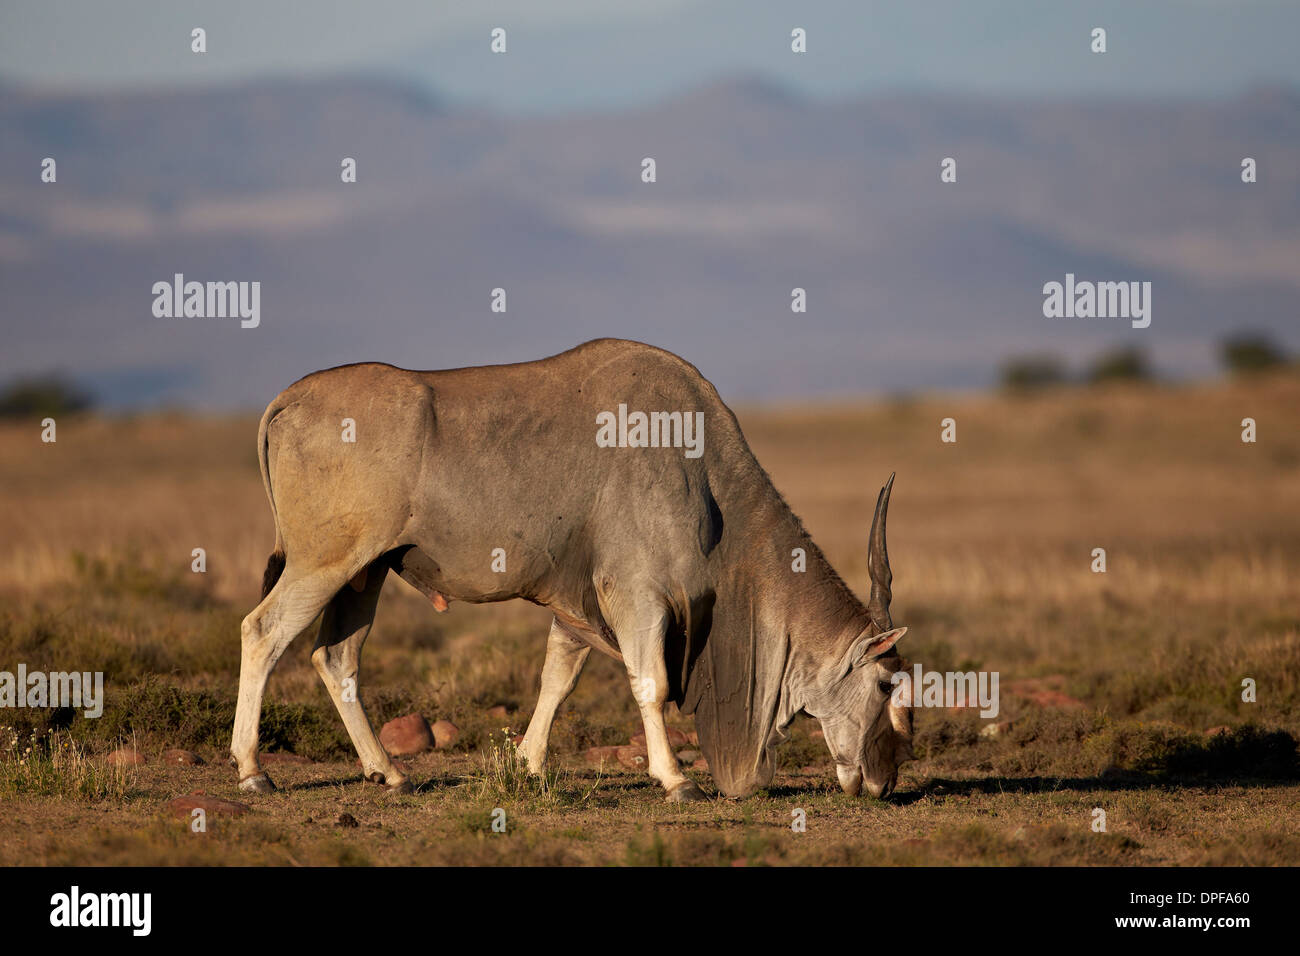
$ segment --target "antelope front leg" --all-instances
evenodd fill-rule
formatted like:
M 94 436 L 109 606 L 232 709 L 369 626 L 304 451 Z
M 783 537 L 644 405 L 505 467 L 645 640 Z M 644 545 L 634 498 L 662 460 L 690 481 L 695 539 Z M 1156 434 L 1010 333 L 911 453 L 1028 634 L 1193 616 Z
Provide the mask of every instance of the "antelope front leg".
M 640 631 L 634 640 L 624 644 L 620 638 L 633 694 L 638 703 L 644 727 L 648 757 L 648 772 L 667 789 L 667 799 L 671 802 L 703 800 L 708 798 L 695 782 L 683 774 L 669 743 L 664 716 L 668 693 L 668 682 L 664 650 L 664 636 L 668 619 L 664 613 L 655 624 Z
M 667 800 L 671 802 L 682 802 L 708 799 L 696 782 L 683 774 L 669 742 L 664 717 L 665 698 L 658 697 L 647 702 L 639 702 L 645 733 L 650 774 L 662 784 L 667 792 Z M 662 688 L 663 682 L 656 685 Z

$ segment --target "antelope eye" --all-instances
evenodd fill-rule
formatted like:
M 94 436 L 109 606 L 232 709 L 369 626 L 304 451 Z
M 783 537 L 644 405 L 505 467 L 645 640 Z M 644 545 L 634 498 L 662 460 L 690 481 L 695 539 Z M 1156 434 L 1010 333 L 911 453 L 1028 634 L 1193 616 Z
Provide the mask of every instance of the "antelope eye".
M 878 681 L 878 686 L 882 693 L 888 696 L 892 693 L 894 686 L 891 681 Z

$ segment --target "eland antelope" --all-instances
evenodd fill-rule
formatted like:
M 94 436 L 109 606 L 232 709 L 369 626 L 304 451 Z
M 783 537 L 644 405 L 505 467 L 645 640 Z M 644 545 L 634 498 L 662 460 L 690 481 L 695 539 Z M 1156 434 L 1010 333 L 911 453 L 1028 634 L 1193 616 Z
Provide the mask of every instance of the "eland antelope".
M 819 719 L 843 790 L 885 796 L 895 787 L 899 764 L 911 758 L 912 711 L 893 699 L 891 677 L 901 664 L 895 645 L 905 632 L 890 620 L 891 576 L 884 535 L 893 476 L 879 492 L 869 540 L 870 597 L 864 605 L 835 573 L 750 451 L 734 415 L 695 367 L 669 352 L 631 341 L 602 339 L 537 362 L 418 372 L 370 362 L 311 373 L 274 398 L 260 421 L 258 452 L 277 541 L 265 574 L 262 602 L 243 620 L 240 684 L 231 750 L 243 791 L 274 789 L 258 762 L 258 727 L 265 684 L 282 651 L 324 611 L 312 658 L 361 758 L 365 778 L 405 792 L 411 787 L 378 740 L 359 698 L 358 663 L 386 575 L 394 571 L 443 611 L 451 600 L 478 603 L 524 598 L 553 612 L 538 702 L 521 746 L 531 770 L 541 771 L 555 712 L 573 688 L 592 648 L 624 662 L 644 723 L 649 770 L 673 800 L 700 799 L 704 791 L 680 769 L 668 742 L 663 710 L 670 700 L 695 718 L 701 748 L 720 792 L 739 798 L 771 782 L 774 747 L 800 711 Z M 806 566 L 792 568 L 794 549 L 802 549 Z M 690 444 L 682 440 L 689 423 L 698 426 Z

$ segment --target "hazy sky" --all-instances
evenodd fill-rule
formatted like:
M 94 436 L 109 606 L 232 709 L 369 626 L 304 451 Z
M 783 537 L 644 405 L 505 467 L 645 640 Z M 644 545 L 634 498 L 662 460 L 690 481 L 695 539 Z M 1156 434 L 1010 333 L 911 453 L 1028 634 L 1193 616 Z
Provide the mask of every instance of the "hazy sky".
M 443 95 L 512 111 L 556 111 L 629 106 L 735 73 L 763 73 L 809 95 L 828 95 L 915 88 L 1008 94 L 1231 95 L 1259 82 L 1300 85 L 1300 4 L 1292 0 L 1111 0 L 1083 3 L 1062 0 L 664 0 L 298 0 L 0 0 L 0 78 L 31 84 L 67 88 L 173 85 L 340 71 L 397 74 L 427 85 Z M 1089 32 L 1095 25 L 1107 28 L 1109 52 L 1102 57 L 1088 52 Z M 489 30 L 506 27 L 510 46 L 505 57 L 488 54 Z M 789 51 L 789 31 L 797 25 L 808 30 L 809 53 L 798 57 Z M 206 28 L 209 53 L 190 53 L 190 29 Z

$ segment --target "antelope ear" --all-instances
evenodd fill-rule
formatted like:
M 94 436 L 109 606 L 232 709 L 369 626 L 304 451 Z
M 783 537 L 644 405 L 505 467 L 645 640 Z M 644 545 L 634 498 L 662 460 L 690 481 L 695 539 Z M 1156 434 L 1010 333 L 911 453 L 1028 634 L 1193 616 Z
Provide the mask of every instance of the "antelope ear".
M 873 635 L 870 628 L 859 636 L 849 650 L 848 659 L 852 667 L 861 667 L 887 654 L 907 632 L 908 627 L 901 627 Z

